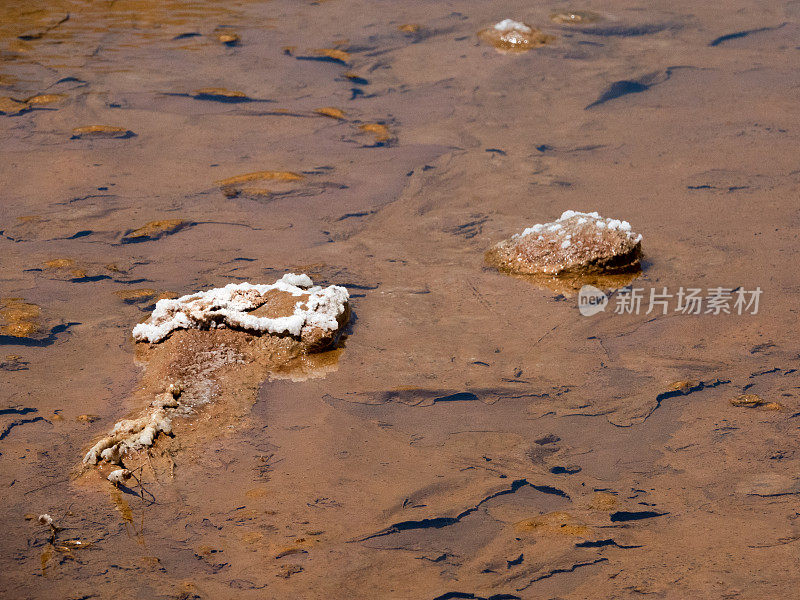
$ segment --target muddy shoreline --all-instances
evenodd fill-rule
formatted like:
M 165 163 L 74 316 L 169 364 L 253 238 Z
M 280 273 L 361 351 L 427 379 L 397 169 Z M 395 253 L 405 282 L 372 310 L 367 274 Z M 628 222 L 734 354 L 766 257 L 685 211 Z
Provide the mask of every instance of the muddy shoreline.
M 17 598 L 252 598 L 713 598 L 791 597 L 797 587 L 798 397 L 796 296 L 798 291 L 797 50 L 800 3 L 735 1 L 724 8 L 687 2 L 492 3 L 235 1 L 231 2 L 16 2 L 0 5 L 0 98 L 0 181 L 0 482 L 6 538 L 0 553 L 0 595 Z M 176 434 L 142 457 L 141 483 L 119 490 L 100 477 L 76 480 L 73 472 L 91 443 L 139 407 L 142 376 L 130 330 L 150 314 L 156 301 L 233 283 L 274 281 L 290 271 L 349 289 L 352 314 L 341 348 L 319 364 L 258 377 L 191 419 L 176 420 Z M 604 312 L 584 318 L 572 297 L 499 272 L 484 262 L 486 250 L 535 223 L 546 223 L 569 209 L 625 218 L 644 236 L 642 273 L 631 283 L 646 290 L 720 287 L 763 290 L 758 314 L 615 313 L 616 292 Z M 525 52 L 502 55 L 475 34 L 505 18 L 520 20 L 554 39 Z M 745 393 L 763 397 L 763 406 L 733 405 Z M 58 533 L 35 520 L 43 512 L 53 517 Z M 582 23 L 552 14 L 592 14 Z

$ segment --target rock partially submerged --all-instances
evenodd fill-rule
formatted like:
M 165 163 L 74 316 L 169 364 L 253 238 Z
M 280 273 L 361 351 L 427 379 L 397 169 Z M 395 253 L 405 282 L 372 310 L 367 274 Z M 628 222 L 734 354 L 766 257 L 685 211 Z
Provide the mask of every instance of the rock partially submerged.
M 492 26 L 478 32 L 478 36 L 481 40 L 490 44 L 500 51 L 511 52 L 522 52 L 551 43 L 556 39 L 552 36 L 546 34 L 524 23 L 509 19 L 505 19 Z
M 601 217 L 597 212 L 585 213 L 567 210 L 555 222 L 535 225 L 495 245 L 487 255 L 487 260 L 499 269 L 510 273 L 554 277 L 588 276 L 635 272 L 640 269 L 642 235 L 632 232 L 629 222 Z
M 124 485 L 125 482 L 133 476 L 131 472 L 127 469 L 118 469 L 113 471 L 107 476 L 107 480 L 111 482 L 116 485 Z
M 308 276 L 288 273 L 273 284 L 233 284 L 173 299 L 159 300 L 151 316 L 133 329 L 133 336 L 137 343 L 137 358 L 146 362 L 146 369 L 136 393 L 146 407 L 137 417 L 121 420 L 87 452 L 83 460 L 84 465 L 106 464 L 124 467 L 126 458 L 152 446 L 160 434 L 172 435 L 174 417 L 193 415 L 204 407 L 206 418 L 202 424 L 213 431 L 248 411 L 260 385 L 273 371 L 285 376 L 296 363 L 306 377 L 314 376 L 311 355 L 332 347 L 349 319 L 349 293 L 340 286 L 316 287 Z M 320 354 L 320 365 L 325 372 L 331 371 L 329 353 Z M 203 437 L 196 423 L 191 428 L 202 445 Z
M 133 336 L 136 341 L 159 342 L 177 329 L 212 329 L 220 327 L 229 327 L 254 333 L 285 334 L 301 337 L 315 328 L 323 332 L 339 330 L 338 318 L 346 311 L 349 296 L 345 288 L 337 286 L 316 287 L 308 276 L 289 273 L 271 285 L 235 284 L 173 299 L 159 300 L 150 318 L 133 329 Z M 269 302 L 271 293 L 276 291 L 288 293 L 297 299 L 292 316 L 277 317 L 259 316 L 253 312 Z

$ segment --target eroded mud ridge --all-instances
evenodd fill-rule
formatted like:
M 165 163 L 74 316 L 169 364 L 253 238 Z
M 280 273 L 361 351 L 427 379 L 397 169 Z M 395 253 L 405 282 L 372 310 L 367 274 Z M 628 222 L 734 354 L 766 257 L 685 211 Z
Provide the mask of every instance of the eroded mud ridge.
M 244 388 L 254 389 L 269 373 L 278 371 L 310 354 L 333 347 L 350 316 L 347 290 L 339 286 L 316 287 L 307 275 L 286 274 L 272 285 L 235 284 L 173 299 L 163 299 L 158 302 L 151 316 L 133 329 L 133 338 L 137 343 L 137 358 L 146 365 L 142 383 L 137 390 L 138 398 L 153 398 L 140 416 L 120 421 L 88 451 L 83 460 L 85 465 L 95 465 L 100 462 L 121 466 L 126 455 L 149 448 L 160 434 L 173 434 L 173 417 L 192 415 L 204 405 L 220 398 L 231 401 L 234 394 L 240 407 L 254 400 L 254 395 L 240 392 Z M 224 407 L 215 407 L 215 411 L 224 413 Z

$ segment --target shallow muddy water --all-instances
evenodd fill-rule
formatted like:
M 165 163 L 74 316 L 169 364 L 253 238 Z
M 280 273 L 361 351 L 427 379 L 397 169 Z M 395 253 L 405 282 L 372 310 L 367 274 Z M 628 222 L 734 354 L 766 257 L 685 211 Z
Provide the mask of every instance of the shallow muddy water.
M 0 596 L 11 598 L 693 598 L 794 597 L 797 584 L 800 402 L 798 398 L 798 92 L 799 88 L 800 2 L 583 2 L 235 1 L 8 1 L 0 3 L 0 514 Z M 141 410 L 142 369 L 130 331 L 148 316 L 156 300 L 237 282 L 271 283 L 287 272 L 308 273 L 317 284 L 346 286 L 353 312 L 340 348 L 313 363 L 271 374 L 265 382 L 223 380 L 222 401 L 177 422 L 175 438 L 160 437 L 137 471 L 141 484 L 117 489 L 91 471 L 79 477 L 82 456 L 117 421 Z M 531 225 L 553 221 L 568 208 L 626 220 L 643 236 L 642 310 L 616 314 L 622 293 L 612 294 L 605 312 L 582 317 L 577 299 L 499 272 L 483 261 L 488 248 Z M 758 314 L 693 314 L 647 307 L 650 292 L 720 288 L 762 289 Z M 510 17 L 554 39 L 527 52 L 501 53 L 478 39 L 477 32 Z M 742 394 L 757 394 L 764 403 L 732 404 Z M 57 531 L 35 519 L 50 514 Z

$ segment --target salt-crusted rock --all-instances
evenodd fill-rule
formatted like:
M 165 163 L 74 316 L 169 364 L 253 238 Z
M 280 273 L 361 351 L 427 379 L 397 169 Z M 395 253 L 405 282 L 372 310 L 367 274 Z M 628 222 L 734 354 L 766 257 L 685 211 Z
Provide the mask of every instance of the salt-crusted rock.
M 641 235 L 633 232 L 629 222 L 600 217 L 597 212 L 583 213 L 567 210 L 555 222 L 535 225 L 499 243 L 488 252 L 487 259 L 501 270 L 518 274 L 551 276 L 592 275 L 627 272 L 638 270 L 641 257 Z
M 46 514 L 39 515 L 38 520 L 39 523 L 48 526 L 53 526 L 53 521 L 52 517 L 48 514 L 44 513 Z
M 483 41 L 492 45 L 501 52 L 521 52 L 551 43 L 555 38 L 540 31 L 524 23 L 509 19 L 505 19 L 492 26 L 478 32 L 478 37 Z
M 118 469 L 111 472 L 107 477 L 108 481 L 109 481 L 116 485 L 124 484 L 126 481 L 132 477 L 132 473 L 127 469 Z
M 324 331 L 336 331 L 339 327 L 338 319 L 346 310 L 349 296 L 345 288 L 337 286 L 316 287 L 308 276 L 289 273 L 271 285 L 235 284 L 173 299 L 165 299 L 158 302 L 150 318 L 133 329 L 133 336 L 136 341 L 160 342 L 176 329 L 211 329 L 225 326 L 255 333 L 287 334 L 301 337 L 305 331 L 315 328 Z M 269 293 L 275 290 L 285 292 L 298 297 L 292 316 L 273 317 L 258 316 L 252 312 L 267 302 Z
M 270 372 L 288 369 L 290 365 L 334 345 L 349 318 L 349 295 L 345 288 L 337 286 L 316 287 L 308 276 L 289 273 L 270 285 L 234 284 L 174 299 L 159 300 L 149 319 L 133 328 L 133 336 L 137 344 L 137 357 L 148 364 L 137 395 L 145 399 L 145 409 L 134 418 L 123 419 L 89 449 L 83 460 L 84 465 L 95 465 L 101 462 L 122 466 L 127 455 L 150 448 L 161 433 L 171 436 L 173 418 L 190 415 L 220 399 L 230 404 L 252 395 Z M 225 406 L 214 409 L 217 415 L 226 413 Z

